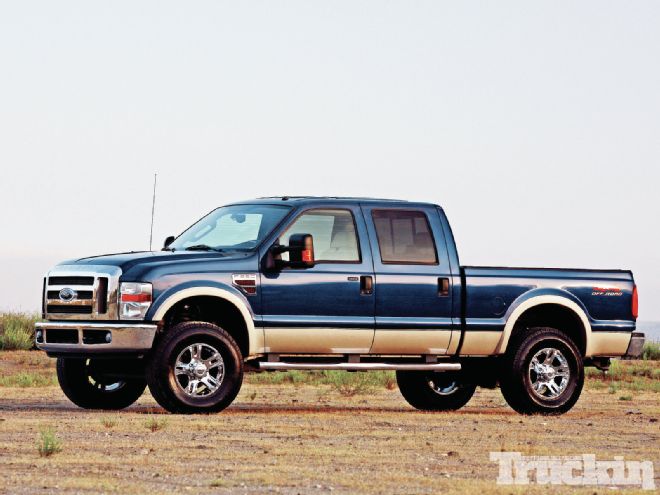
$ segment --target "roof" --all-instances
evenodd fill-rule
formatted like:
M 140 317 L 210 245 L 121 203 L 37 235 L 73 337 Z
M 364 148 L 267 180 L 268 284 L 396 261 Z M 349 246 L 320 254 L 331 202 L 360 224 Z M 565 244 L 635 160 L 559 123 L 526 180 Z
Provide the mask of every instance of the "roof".
M 296 206 L 314 203 L 331 203 L 344 204 L 348 203 L 353 204 L 357 203 L 368 204 L 394 204 L 402 206 L 405 205 L 411 205 L 438 206 L 432 203 L 422 202 L 412 202 L 404 200 L 379 198 L 359 197 L 343 197 L 321 196 L 275 196 L 271 197 L 263 197 L 251 200 L 241 201 L 235 204 L 261 203 L 274 204 L 280 203 L 295 204 Z

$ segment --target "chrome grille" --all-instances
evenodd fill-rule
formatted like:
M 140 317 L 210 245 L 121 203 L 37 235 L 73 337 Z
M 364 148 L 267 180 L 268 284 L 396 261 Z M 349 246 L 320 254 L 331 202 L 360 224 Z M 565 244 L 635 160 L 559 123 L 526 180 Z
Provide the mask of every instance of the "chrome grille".
M 118 303 L 117 299 L 119 278 L 121 271 L 118 267 L 102 265 L 61 265 L 56 267 L 47 274 L 44 296 L 45 317 L 49 319 L 62 320 L 118 320 Z

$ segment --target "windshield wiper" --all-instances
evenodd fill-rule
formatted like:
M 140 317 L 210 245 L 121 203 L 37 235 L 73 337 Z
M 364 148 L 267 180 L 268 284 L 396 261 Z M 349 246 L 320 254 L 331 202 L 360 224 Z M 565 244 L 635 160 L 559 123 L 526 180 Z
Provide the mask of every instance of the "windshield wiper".
M 212 247 L 205 244 L 197 244 L 199 245 L 194 245 L 186 247 L 185 250 L 188 251 L 209 251 L 222 252 L 223 250 L 221 249 Z

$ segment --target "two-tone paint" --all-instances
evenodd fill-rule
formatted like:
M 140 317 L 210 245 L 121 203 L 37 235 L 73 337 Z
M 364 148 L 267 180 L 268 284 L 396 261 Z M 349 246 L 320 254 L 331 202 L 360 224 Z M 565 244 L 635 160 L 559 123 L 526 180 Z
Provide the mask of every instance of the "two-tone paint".
M 517 323 L 529 310 L 544 305 L 559 307 L 571 312 L 583 331 L 585 357 L 623 355 L 626 351 L 636 323 L 631 311 L 634 282 L 630 271 L 461 267 L 453 235 L 444 211 L 435 204 L 356 198 L 306 198 L 268 198 L 244 202 L 286 205 L 291 209 L 284 219 L 255 250 L 245 253 L 187 252 L 134 252 L 81 259 L 62 263 L 56 270 L 87 265 L 115 266 L 120 272 L 120 282 L 149 282 L 153 284 L 153 302 L 144 321 L 160 324 L 174 305 L 192 297 L 214 297 L 231 303 L 239 310 L 248 333 L 249 357 L 266 353 L 490 356 L 504 353 Z M 318 263 L 310 268 L 265 272 L 262 268 L 267 251 L 298 216 L 311 209 L 342 209 L 352 212 L 359 241 L 360 261 L 351 263 Z M 430 265 L 412 265 L 382 263 L 371 213 L 379 209 L 400 209 L 420 211 L 426 215 L 435 241 L 438 263 Z M 254 277 L 257 292 L 249 295 L 236 282 L 236 275 Z M 374 285 L 371 294 L 360 293 L 360 277 L 373 277 Z M 438 284 L 445 278 L 448 282 L 448 291 L 440 293 Z

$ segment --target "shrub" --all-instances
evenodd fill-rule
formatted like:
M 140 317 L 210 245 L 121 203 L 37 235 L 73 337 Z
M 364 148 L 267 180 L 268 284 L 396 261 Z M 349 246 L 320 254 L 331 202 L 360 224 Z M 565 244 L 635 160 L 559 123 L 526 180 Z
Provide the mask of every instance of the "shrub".
M 643 348 L 642 355 L 642 360 L 653 360 L 655 361 L 660 360 L 660 343 L 656 342 L 646 342 Z
M 30 314 L 13 312 L 0 314 L 0 350 L 28 350 L 34 347 L 34 342 L 33 337 L 34 331 L 34 324 L 40 318 L 35 314 Z
M 155 417 L 151 416 L 145 423 L 145 427 L 151 431 L 151 432 L 155 432 L 160 430 L 164 428 L 168 422 L 164 419 L 159 419 Z
M 37 447 L 40 457 L 48 457 L 52 455 L 61 451 L 62 449 L 60 440 L 56 436 L 55 431 L 51 428 L 47 428 L 41 430 L 39 434 L 39 438 L 37 443 Z

